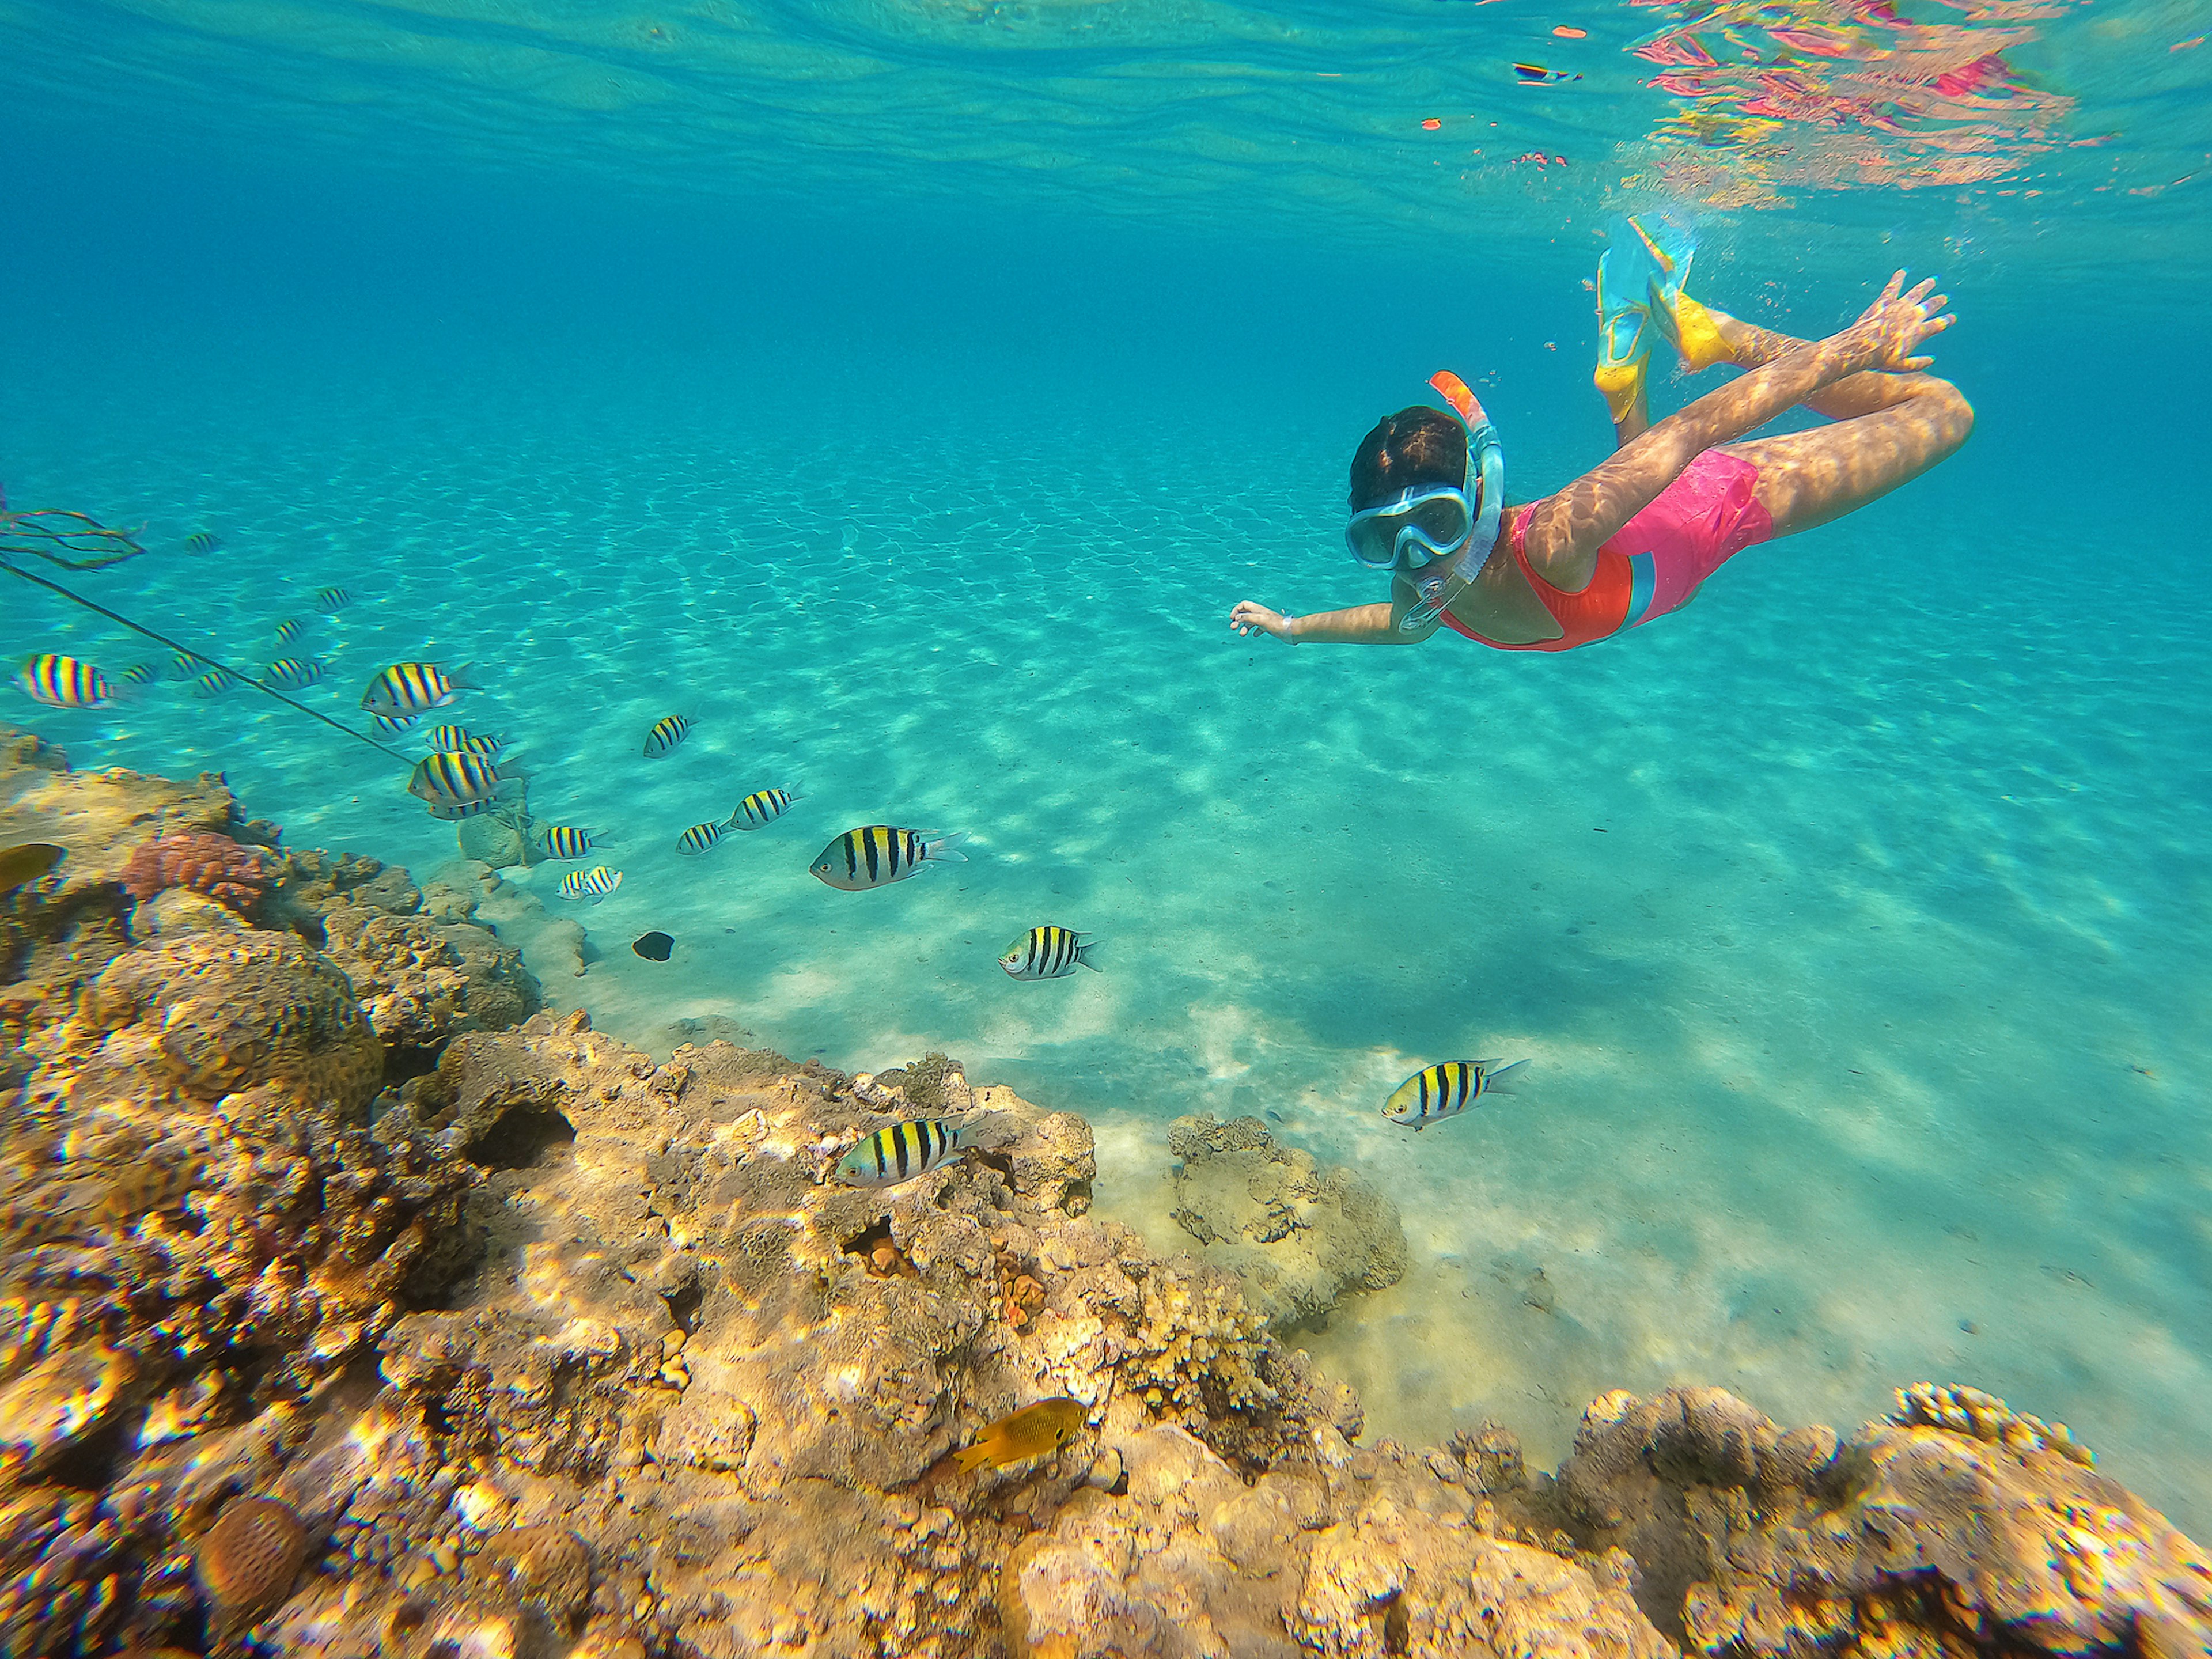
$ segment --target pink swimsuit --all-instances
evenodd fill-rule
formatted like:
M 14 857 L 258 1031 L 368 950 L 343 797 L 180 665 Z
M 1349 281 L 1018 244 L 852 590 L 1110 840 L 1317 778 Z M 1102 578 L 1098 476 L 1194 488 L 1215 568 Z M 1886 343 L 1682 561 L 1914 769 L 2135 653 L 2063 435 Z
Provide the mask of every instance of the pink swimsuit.
M 1555 587 L 1534 572 L 1525 554 L 1525 529 L 1531 508 L 1522 508 L 1510 523 L 1508 544 L 1528 585 L 1564 631 L 1558 639 L 1513 643 L 1486 640 L 1447 611 L 1439 619 L 1453 630 L 1497 649 L 1560 651 L 1596 641 L 1679 608 L 1718 567 L 1743 549 L 1768 538 L 1774 529 L 1770 514 L 1755 496 L 1758 471 L 1748 461 L 1709 449 L 1601 547 L 1594 575 L 1587 586 L 1573 593 Z

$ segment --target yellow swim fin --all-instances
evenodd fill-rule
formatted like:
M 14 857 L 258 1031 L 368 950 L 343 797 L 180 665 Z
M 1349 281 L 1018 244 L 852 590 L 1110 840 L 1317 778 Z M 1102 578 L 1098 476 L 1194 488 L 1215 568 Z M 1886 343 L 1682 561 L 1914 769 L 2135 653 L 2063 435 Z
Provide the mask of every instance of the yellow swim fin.
M 1660 331 L 1675 348 L 1685 368 L 1693 373 L 1716 364 L 1734 362 L 1734 355 L 1710 312 L 1684 291 L 1696 249 L 1694 239 L 1686 228 L 1663 220 L 1656 221 L 1656 234 L 1634 217 L 1625 222 L 1644 252 L 1648 281 L 1647 309 Z
M 1592 378 L 1617 424 L 1626 419 L 1642 398 L 1648 368 L 1651 315 L 1648 297 L 1654 271 L 1641 231 L 1627 235 L 1617 225 L 1610 249 L 1599 259 L 1597 281 L 1600 331 L 1598 361 Z

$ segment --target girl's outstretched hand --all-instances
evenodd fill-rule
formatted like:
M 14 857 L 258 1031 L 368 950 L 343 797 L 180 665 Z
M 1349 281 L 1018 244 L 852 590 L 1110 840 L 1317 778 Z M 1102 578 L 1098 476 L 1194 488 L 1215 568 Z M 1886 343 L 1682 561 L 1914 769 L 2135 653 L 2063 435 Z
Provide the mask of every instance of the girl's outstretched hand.
M 1233 609 L 1230 619 L 1231 626 L 1242 635 L 1248 636 L 1255 633 L 1264 633 L 1287 641 L 1291 638 L 1289 617 L 1246 599 L 1238 603 Z
M 1951 326 L 1956 317 L 1942 313 L 1948 295 L 1932 293 L 1936 279 L 1924 279 L 1908 291 L 1904 291 L 1905 270 L 1895 271 L 1881 294 L 1856 322 L 1836 337 L 1862 368 L 1893 372 L 1909 372 L 1928 368 L 1933 356 L 1915 354 L 1921 343 Z

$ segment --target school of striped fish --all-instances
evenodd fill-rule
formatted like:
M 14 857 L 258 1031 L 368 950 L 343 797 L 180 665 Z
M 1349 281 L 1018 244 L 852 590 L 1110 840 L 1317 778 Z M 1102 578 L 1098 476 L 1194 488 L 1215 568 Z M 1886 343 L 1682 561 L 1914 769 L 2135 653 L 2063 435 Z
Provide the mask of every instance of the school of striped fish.
M 404 787 L 439 821 L 459 822 L 503 810 L 501 796 L 524 774 L 498 759 L 510 738 L 447 720 L 416 733 L 417 722 L 480 686 L 470 665 L 404 660 L 383 666 L 367 684 L 358 702 L 380 738 L 418 738 L 428 752 L 413 766 Z M 36 654 L 21 665 L 15 684 L 31 701 L 55 709 L 100 710 L 129 700 L 162 678 L 187 682 L 195 698 L 221 697 L 246 682 L 242 672 L 191 650 L 179 650 L 167 663 L 137 662 L 111 679 L 94 664 L 60 652 Z M 810 873 L 835 890 L 860 892 L 883 888 L 966 860 L 963 834 L 874 823 L 837 834 L 809 866 Z M 1528 1063 L 1487 1060 L 1440 1061 L 1419 1069 L 1389 1095 L 1382 1109 L 1387 1121 L 1419 1131 L 1465 1113 L 1487 1096 L 1514 1093 L 1514 1078 Z M 927 1118 L 896 1123 L 865 1136 L 836 1167 L 841 1179 L 861 1186 L 894 1185 L 940 1168 L 961 1151 L 961 1130 L 945 1119 Z M 330 669 L 313 637 L 356 602 L 346 587 L 326 585 L 312 595 L 319 621 L 288 615 L 270 627 L 275 644 L 298 652 L 270 660 L 256 684 L 286 692 L 321 684 Z M 1064 980 L 1081 968 L 1098 972 L 1094 937 L 1053 921 L 1028 927 L 997 958 L 1002 971 L 1016 981 Z M 676 835 L 677 851 L 689 858 L 707 854 L 735 833 L 760 830 L 780 820 L 806 796 L 796 787 L 763 787 L 741 796 L 727 813 L 691 824 Z M 534 823 L 532 843 L 547 860 L 579 864 L 609 838 L 600 830 L 577 825 Z M 564 872 L 556 890 L 562 899 L 599 903 L 622 886 L 623 872 L 602 864 Z M 672 712 L 652 721 L 641 744 L 644 759 L 664 760 L 683 746 L 697 724 L 692 715 Z M 184 538 L 187 551 L 207 555 L 223 544 L 212 532 L 199 531 Z M 667 935 L 649 933 L 658 952 L 638 949 L 649 960 L 667 960 Z

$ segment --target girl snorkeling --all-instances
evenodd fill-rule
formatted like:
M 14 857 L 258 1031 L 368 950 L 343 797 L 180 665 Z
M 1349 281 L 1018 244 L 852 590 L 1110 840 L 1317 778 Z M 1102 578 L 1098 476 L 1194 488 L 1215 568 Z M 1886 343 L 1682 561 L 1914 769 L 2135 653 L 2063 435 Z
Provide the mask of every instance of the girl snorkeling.
M 1704 307 L 1683 292 L 1692 252 L 1686 235 L 1663 224 L 1655 234 L 1629 220 L 1600 264 L 1601 358 L 1595 378 L 1613 416 L 1619 447 L 1613 456 L 1555 495 L 1507 510 L 1502 499 L 1503 459 L 1493 429 L 1465 382 L 1446 371 L 1431 381 L 1449 408 L 1415 405 L 1381 421 L 1352 458 L 1347 545 L 1364 566 L 1391 574 L 1391 601 L 1294 617 L 1245 599 L 1231 610 L 1231 628 L 1297 642 L 1413 644 L 1444 628 L 1498 649 L 1560 651 L 1590 643 L 1681 607 L 1719 565 L 1746 547 L 1825 524 L 1896 489 L 1955 451 L 1972 429 L 1972 406 L 1950 383 L 1922 372 L 1932 360 L 1917 348 L 1954 322 L 1931 279 L 1906 289 L 1901 270 L 1853 325 L 1818 343 L 1779 335 Z M 1654 333 L 1665 336 L 1691 372 L 1729 362 L 1747 372 L 1655 424 L 1649 423 L 1643 386 Z M 1744 441 L 1747 434 L 1798 404 L 1832 422 L 1813 430 Z

